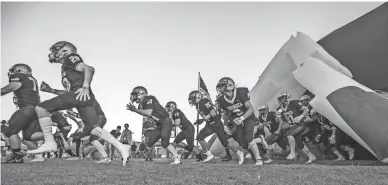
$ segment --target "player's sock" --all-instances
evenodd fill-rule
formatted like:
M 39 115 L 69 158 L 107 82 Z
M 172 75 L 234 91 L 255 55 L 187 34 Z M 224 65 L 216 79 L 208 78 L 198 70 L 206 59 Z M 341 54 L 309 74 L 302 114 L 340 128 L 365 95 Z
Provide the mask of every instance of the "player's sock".
M 256 143 L 253 141 L 249 143 L 249 145 L 251 149 L 254 154 L 255 155 L 251 157 L 253 158 L 254 156 L 256 160 L 261 160 L 261 156 L 258 148 Z
M 123 144 L 122 144 L 107 131 L 99 127 L 95 127 L 91 132 L 91 134 L 95 135 L 101 138 L 105 141 L 111 144 L 121 152 L 125 150 Z
M 53 125 L 52 121 L 50 117 L 44 117 L 39 119 L 39 123 L 43 133 L 44 137 L 44 139 L 45 143 L 50 142 L 55 142 L 54 137 L 52 133 L 52 125 Z
M 73 150 L 68 149 L 67 151 L 66 149 L 66 154 L 67 152 L 70 156 L 71 157 L 76 157 L 76 155 L 71 151 Z
M 287 136 L 288 141 L 289 143 L 290 149 L 290 153 L 288 157 L 286 158 L 291 159 L 291 157 L 295 157 L 295 149 L 296 145 L 295 140 L 293 136 Z
M 174 147 L 170 144 L 171 145 L 169 145 L 165 148 L 172 154 L 174 159 L 177 159 L 178 157 L 178 155 Z
M 91 142 L 92 144 L 95 148 L 96 149 L 97 149 L 99 153 L 100 153 L 103 158 L 109 157 L 108 156 L 105 150 L 104 151 L 104 146 L 97 140 L 95 140 Z
M 231 156 L 230 151 L 231 150 L 227 147 L 225 147 L 226 155 L 227 157 Z

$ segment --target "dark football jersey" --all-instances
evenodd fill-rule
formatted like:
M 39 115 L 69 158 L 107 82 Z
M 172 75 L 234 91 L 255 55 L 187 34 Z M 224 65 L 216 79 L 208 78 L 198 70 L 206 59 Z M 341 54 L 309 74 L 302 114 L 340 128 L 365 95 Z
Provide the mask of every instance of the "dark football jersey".
M 314 120 L 313 124 L 317 124 L 321 127 L 320 128 L 321 133 L 326 132 L 332 130 L 332 129 L 334 126 L 327 118 L 318 113 L 317 112 L 318 116 L 318 119 Z
M 62 65 L 62 83 L 64 87 L 67 92 L 72 91 L 74 92 L 83 87 L 84 79 L 84 73 L 76 70 L 77 65 L 83 62 L 82 58 L 77 54 L 72 53 L 65 57 L 64 61 Z M 93 94 L 90 88 L 89 90 L 91 95 Z
M 214 106 L 213 105 L 210 101 L 211 100 L 207 99 L 203 98 L 205 99 L 201 99 L 198 104 L 197 110 L 200 116 L 201 115 L 203 118 L 210 114 L 211 110 L 212 110 L 216 111 Z M 217 116 L 211 118 L 207 123 L 209 123 L 220 119 L 220 117 L 217 113 Z
M 144 116 L 143 119 L 143 130 L 153 128 L 155 128 L 155 121 L 152 119 L 148 117 Z
M 231 119 L 233 120 L 240 117 L 248 110 L 245 106 L 244 104 L 248 101 L 250 101 L 250 97 L 248 88 L 241 87 L 234 89 L 234 94 L 232 99 L 228 99 L 225 95 L 221 96 L 217 99 L 218 105 L 219 105 L 221 109 L 225 110 L 231 113 Z M 255 117 L 253 113 L 249 118 L 245 118 L 248 119 L 255 119 Z
M 187 118 L 183 112 L 179 109 L 175 109 L 172 113 L 172 118 L 175 122 L 176 119 L 180 119 L 180 124 L 179 126 L 181 130 L 184 130 L 189 127 L 193 125 L 192 124 Z
M 281 115 L 281 117 L 284 122 L 289 124 L 293 124 L 293 121 L 295 117 L 299 116 L 304 112 L 300 109 L 302 109 L 303 105 L 301 104 L 299 100 L 291 100 L 289 103 L 289 104 L 284 110 L 280 105 L 277 110 L 278 111 L 278 115 Z
M 34 77 L 28 74 L 16 73 L 12 73 L 9 78 L 9 82 L 19 82 L 22 84 L 20 88 L 18 90 L 14 91 L 14 98 L 13 100 L 16 105 L 20 108 L 20 107 L 29 106 L 35 106 L 39 104 L 40 102 L 39 89 L 37 81 Z
M 162 121 L 169 117 L 169 115 L 168 113 L 163 106 L 161 106 L 157 99 L 153 96 L 145 96 L 141 103 L 140 103 L 138 108 L 144 110 L 152 109 L 152 113 L 150 117 L 151 118 L 158 124 L 159 124 L 159 121 Z
M 70 125 L 67 120 L 65 116 L 60 112 L 56 111 L 57 112 L 52 112 L 51 114 L 51 118 L 53 122 L 57 123 L 59 128 L 61 129 L 66 126 L 69 126 Z
M 275 132 L 278 128 L 279 127 L 279 123 L 276 120 L 277 114 L 275 112 L 271 111 L 270 111 L 264 119 L 263 116 L 259 116 L 259 122 L 265 125 L 267 125 L 267 126 L 271 133 Z

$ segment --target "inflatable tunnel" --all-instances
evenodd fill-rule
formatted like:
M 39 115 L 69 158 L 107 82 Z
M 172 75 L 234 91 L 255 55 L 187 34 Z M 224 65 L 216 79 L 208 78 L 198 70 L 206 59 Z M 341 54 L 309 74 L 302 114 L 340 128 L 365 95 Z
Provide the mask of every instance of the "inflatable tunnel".
M 278 107 L 277 96 L 283 92 L 291 93 L 291 99 L 297 99 L 307 91 L 312 92 L 315 96 L 310 103 L 312 107 L 335 124 L 370 153 L 382 162 L 388 162 L 388 136 L 388 99 L 383 96 L 388 90 L 388 33 L 388 2 L 350 23 L 334 31 L 319 41 L 318 44 L 307 35 L 299 32 L 285 43 L 268 65 L 261 75 L 259 80 L 251 91 L 251 102 L 257 112 L 257 107 L 262 104 L 268 104 L 271 111 Z M 210 149 L 214 154 L 223 155 L 223 148 L 216 137 L 209 143 Z

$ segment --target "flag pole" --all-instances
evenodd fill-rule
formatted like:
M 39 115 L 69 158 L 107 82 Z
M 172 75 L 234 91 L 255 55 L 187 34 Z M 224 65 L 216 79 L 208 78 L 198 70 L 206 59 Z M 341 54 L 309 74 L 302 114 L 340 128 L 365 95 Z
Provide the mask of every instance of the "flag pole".
M 200 72 L 198 72 L 198 91 L 200 91 Z M 198 135 L 199 131 L 199 124 L 197 124 L 197 128 L 196 132 L 197 134 L 195 135 Z M 199 120 L 199 116 L 198 107 L 196 107 L 197 109 L 197 120 Z M 197 147 L 199 144 L 198 143 L 198 139 L 197 142 Z

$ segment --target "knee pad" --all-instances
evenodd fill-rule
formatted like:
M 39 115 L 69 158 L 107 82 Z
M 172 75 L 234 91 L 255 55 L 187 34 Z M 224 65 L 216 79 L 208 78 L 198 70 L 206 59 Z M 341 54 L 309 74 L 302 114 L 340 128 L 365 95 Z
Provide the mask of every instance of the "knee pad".
M 99 115 L 98 118 L 98 124 L 97 125 L 102 128 L 104 127 L 107 121 L 107 117 L 106 119 L 105 115 Z
M 11 127 L 5 127 L 1 129 L 1 133 L 2 133 L 7 137 L 9 137 L 13 135 L 18 134 L 14 129 L 11 129 Z
M 50 117 L 50 113 L 45 109 L 39 106 L 37 106 L 36 105 L 35 110 L 37 114 L 39 120 L 40 119 L 46 117 Z
M 103 129 L 97 126 L 95 126 L 90 132 L 91 134 L 96 136 L 101 137 L 103 133 Z
M 92 141 L 98 140 L 99 137 L 95 135 L 91 134 L 93 135 L 90 135 L 89 140 L 89 142 L 94 142 Z

